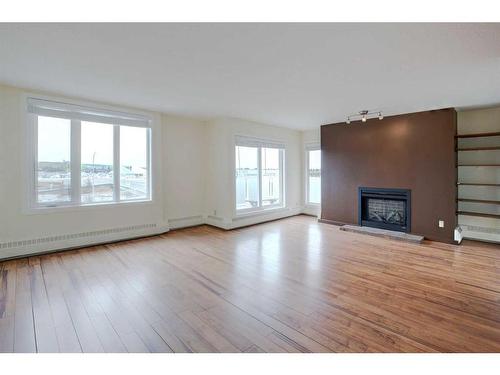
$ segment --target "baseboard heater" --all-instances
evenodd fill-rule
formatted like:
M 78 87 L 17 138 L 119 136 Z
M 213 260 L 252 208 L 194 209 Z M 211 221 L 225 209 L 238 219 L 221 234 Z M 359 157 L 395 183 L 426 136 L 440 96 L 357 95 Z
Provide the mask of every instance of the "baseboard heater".
M 78 247 L 97 245 L 101 243 L 131 239 L 131 238 L 157 234 L 168 231 L 168 228 L 162 226 L 155 223 L 143 224 L 92 231 L 50 236 L 23 240 L 4 242 L 0 243 L 0 259 L 4 259 L 41 253 L 61 250 Z

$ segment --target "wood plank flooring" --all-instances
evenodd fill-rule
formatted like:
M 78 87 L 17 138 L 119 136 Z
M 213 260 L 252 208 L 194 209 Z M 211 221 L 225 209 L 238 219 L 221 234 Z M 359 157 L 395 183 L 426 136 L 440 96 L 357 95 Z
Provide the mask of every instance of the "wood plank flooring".
M 319 223 L 311 217 L 298 216 L 282 220 L 232 231 L 203 226 L 176 231 L 160 236 L 0 263 L 0 352 L 500 352 L 500 246 L 469 242 L 456 246 L 434 242 L 411 244 L 340 231 L 338 227 Z

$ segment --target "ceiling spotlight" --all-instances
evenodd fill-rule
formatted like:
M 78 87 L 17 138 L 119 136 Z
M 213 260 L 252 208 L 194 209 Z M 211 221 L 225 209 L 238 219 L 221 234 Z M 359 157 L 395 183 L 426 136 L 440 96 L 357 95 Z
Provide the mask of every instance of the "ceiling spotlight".
M 345 123 L 350 124 L 352 120 L 353 121 L 360 120 L 364 123 L 366 123 L 369 118 L 373 118 L 378 117 L 379 120 L 382 120 L 384 118 L 382 112 L 380 111 L 376 111 L 362 110 L 355 114 L 353 114 L 348 116 Z
M 359 111 L 359 115 L 361 115 L 361 120 L 362 122 L 366 122 L 367 120 L 367 116 L 370 112 L 367 110 L 361 110 L 363 111 Z

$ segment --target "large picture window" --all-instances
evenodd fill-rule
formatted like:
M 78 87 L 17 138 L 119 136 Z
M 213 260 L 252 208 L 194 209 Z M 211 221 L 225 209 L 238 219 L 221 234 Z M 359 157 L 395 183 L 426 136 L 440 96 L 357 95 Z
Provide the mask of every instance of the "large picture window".
M 236 208 L 237 212 L 256 211 L 276 207 L 280 207 L 284 205 L 284 185 L 283 181 L 284 149 L 284 145 L 240 137 L 237 137 L 235 152 L 236 169 L 235 172 L 236 179 L 235 183 L 236 189 Z
M 319 148 L 308 148 L 306 151 L 307 178 L 306 185 L 306 203 L 312 205 L 316 205 L 320 204 L 321 200 L 321 152 Z
M 33 208 L 76 206 L 150 200 L 150 135 L 151 131 L 150 120 L 143 116 L 108 111 L 37 99 L 28 98 L 28 114 L 31 134 L 34 139 L 32 143 L 32 154 L 33 163 L 32 204 Z

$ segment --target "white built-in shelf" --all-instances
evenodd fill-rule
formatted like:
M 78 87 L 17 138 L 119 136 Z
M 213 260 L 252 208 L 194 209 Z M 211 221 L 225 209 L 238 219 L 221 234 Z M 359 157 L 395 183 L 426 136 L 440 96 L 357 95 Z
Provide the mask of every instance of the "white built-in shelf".
M 500 164 L 459 164 L 456 166 L 461 167 L 500 167 Z
M 486 200 L 480 199 L 462 198 L 458 198 L 458 201 L 462 202 L 477 203 L 482 203 L 489 204 L 500 205 L 500 200 Z
M 481 188 L 492 189 L 488 195 L 480 193 L 484 190 L 470 190 L 466 197 L 458 196 L 457 202 L 459 206 L 456 214 L 461 216 L 465 223 L 474 222 L 473 217 L 494 220 L 492 221 L 500 220 L 500 214 L 496 213 L 497 209 L 500 204 L 497 193 L 492 193 L 500 188 L 500 183 L 493 183 L 487 182 L 486 177 L 491 181 L 497 179 L 498 169 L 500 166 L 494 152 L 500 150 L 500 145 L 495 138 L 488 139 L 488 137 L 500 137 L 500 132 L 490 132 L 486 133 L 477 133 L 457 135 L 456 139 L 472 139 L 468 142 L 465 140 L 461 141 L 455 150 L 461 155 L 461 162 L 457 163 L 457 167 L 461 172 L 466 173 L 472 172 L 474 168 L 484 168 L 484 171 L 472 178 L 477 182 L 457 182 L 458 187 L 463 186 L 481 189 Z M 488 232 L 486 238 L 483 232 L 477 232 L 483 227 L 476 224 L 471 225 L 465 225 L 465 228 L 471 227 L 477 229 L 473 231 L 468 230 L 465 237 L 481 240 L 491 240 L 498 236 Z M 459 194 L 465 194 L 465 191 L 459 190 Z M 465 174 L 460 178 L 467 178 Z M 495 173 L 496 178 L 490 174 Z M 496 223 L 491 225 L 496 228 Z M 471 219 L 464 219 L 469 216 Z M 485 231 L 491 228 L 484 228 Z
M 469 138 L 488 137 L 493 137 L 500 136 L 500 132 L 490 132 L 486 133 L 476 133 L 468 134 L 456 135 L 456 138 Z
M 457 151 L 493 151 L 500 150 L 500 146 L 493 146 L 489 147 L 476 147 L 462 148 L 458 148 Z
M 462 182 L 457 182 L 457 185 L 460 186 L 472 186 L 489 187 L 500 187 L 500 183 L 480 183 Z
M 457 213 L 458 215 L 473 216 L 479 217 L 490 218 L 500 219 L 500 214 L 492 214 L 479 212 L 463 211 L 457 211 Z

